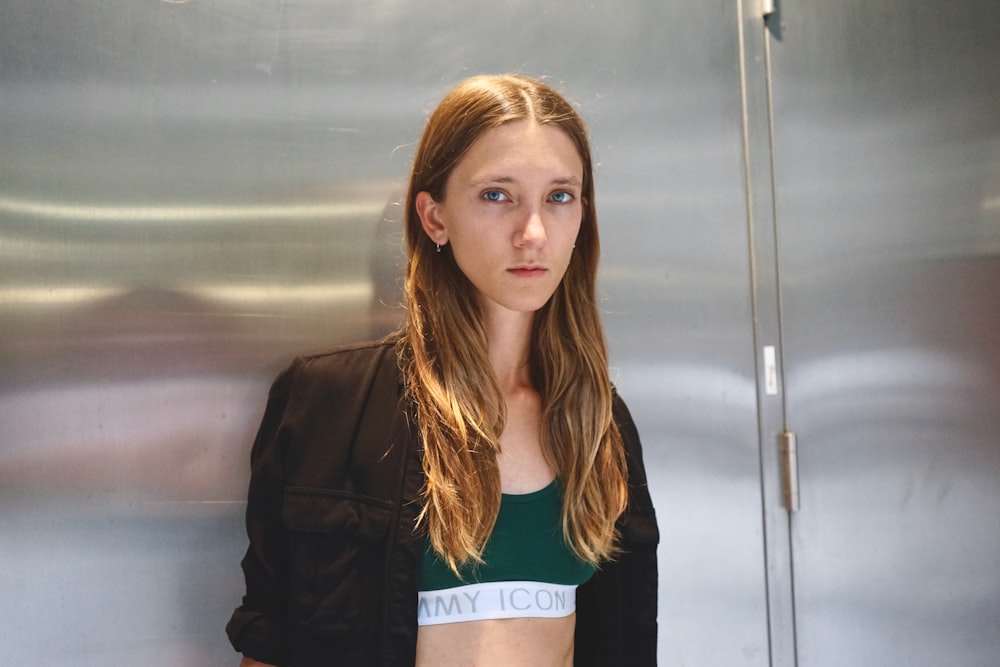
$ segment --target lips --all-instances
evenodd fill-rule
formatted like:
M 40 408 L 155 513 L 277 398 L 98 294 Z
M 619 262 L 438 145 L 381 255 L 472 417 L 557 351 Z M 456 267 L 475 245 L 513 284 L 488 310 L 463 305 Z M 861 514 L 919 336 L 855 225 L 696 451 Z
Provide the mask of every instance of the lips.
M 508 272 L 518 277 L 530 278 L 544 275 L 547 271 L 547 269 L 541 266 L 535 265 L 525 265 L 523 266 L 518 266 L 508 269 Z

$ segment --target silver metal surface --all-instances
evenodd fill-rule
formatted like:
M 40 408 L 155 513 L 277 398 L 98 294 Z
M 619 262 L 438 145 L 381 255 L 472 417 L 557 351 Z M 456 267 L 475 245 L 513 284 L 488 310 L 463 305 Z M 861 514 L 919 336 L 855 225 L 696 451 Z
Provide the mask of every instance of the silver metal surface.
M 250 442 L 272 377 L 293 353 L 384 332 L 396 321 L 399 197 L 426 110 L 454 83 L 471 72 L 515 70 L 548 77 L 578 102 L 594 133 L 605 258 L 600 277 L 617 381 L 642 430 L 664 537 L 661 549 L 661 663 L 760 667 L 769 663 L 766 613 L 745 203 L 737 10 L 734 3 L 475 3 L 181 1 L 2 2 L 0 6 L 0 531 L 0 589 L 5 665 L 235 665 L 222 628 L 241 594 L 242 516 Z
M 763 23 L 760 2 L 498 3 L 198 0 L 0 1 L 0 591 L 5 665 L 235 665 L 222 628 L 241 594 L 242 518 L 250 445 L 272 376 L 297 352 L 382 334 L 397 322 L 401 192 L 425 113 L 451 85 L 472 72 L 515 70 L 547 77 L 577 101 L 593 132 L 604 256 L 600 280 L 615 377 L 640 427 L 661 528 L 660 664 L 723 667 L 993 665 L 1000 648 L 1000 310 L 1000 70 L 999 5 L 990 1 L 785 3 Z M 797 433 L 802 510 L 791 518 L 783 507 L 779 432 Z
M 798 665 L 803 667 L 966 666 L 1000 665 L 1000 251 L 1000 4 L 990 0 L 963 0 L 941 3 L 892 0 L 878 3 L 796 2 L 783 5 L 780 27 L 771 35 L 775 165 L 788 428 L 798 434 L 801 510 L 792 519 Z

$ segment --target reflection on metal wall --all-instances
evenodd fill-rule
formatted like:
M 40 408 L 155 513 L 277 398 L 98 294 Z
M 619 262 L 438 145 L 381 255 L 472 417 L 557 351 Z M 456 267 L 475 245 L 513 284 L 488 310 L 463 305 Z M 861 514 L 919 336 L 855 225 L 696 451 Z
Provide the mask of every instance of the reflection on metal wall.
M 664 663 L 767 665 L 747 274 L 735 5 L 688 3 L 603 4 L 506 2 L 483 9 L 478 4 L 326 1 L 2 1 L 0 9 L 0 479 L 0 589 L 5 665 L 235 665 L 222 628 L 241 593 L 242 516 L 250 441 L 272 376 L 295 352 L 384 332 L 395 321 L 398 197 L 426 111 L 458 79 L 474 72 L 515 70 L 548 77 L 578 101 L 594 132 L 605 255 L 601 277 L 618 381 L 643 431 L 664 527 L 662 629 Z
M 992 0 L 959 0 L 943 4 L 896 0 L 877 3 L 786 3 L 780 33 L 772 42 L 778 225 L 782 279 L 788 427 L 798 434 L 801 506 L 792 524 L 798 662 L 802 667 L 996 665 L 1000 656 L 1000 342 L 1000 5 Z

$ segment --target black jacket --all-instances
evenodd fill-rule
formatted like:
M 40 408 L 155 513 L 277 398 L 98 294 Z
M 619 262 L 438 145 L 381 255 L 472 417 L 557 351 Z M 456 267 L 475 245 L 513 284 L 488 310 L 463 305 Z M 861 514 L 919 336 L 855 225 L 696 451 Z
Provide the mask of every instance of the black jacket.
M 414 665 L 417 628 L 417 578 L 424 537 L 415 533 L 423 475 L 411 412 L 407 409 L 392 341 L 342 347 L 297 359 L 275 380 L 253 448 L 246 520 L 250 546 L 242 562 L 248 591 L 226 627 L 235 650 L 262 662 L 299 667 L 346 665 L 389 667 Z M 630 666 L 656 665 L 657 524 L 647 487 L 638 434 L 624 403 L 615 396 L 614 413 L 628 452 L 629 508 L 620 521 L 624 552 L 617 561 L 605 564 L 577 593 L 575 665 Z

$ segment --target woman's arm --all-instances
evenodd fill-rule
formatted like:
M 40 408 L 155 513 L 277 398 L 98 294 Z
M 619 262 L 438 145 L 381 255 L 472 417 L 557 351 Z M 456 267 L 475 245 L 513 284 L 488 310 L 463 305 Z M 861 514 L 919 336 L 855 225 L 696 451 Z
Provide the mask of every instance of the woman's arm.
M 238 653 L 253 655 L 268 662 L 244 658 L 241 667 L 257 665 L 278 665 L 287 661 L 287 628 L 284 620 L 287 615 L 287 540 L 281 517 L 284 480 L 282 445 L 282 429 L 294 379 L 294 364 L 277 378 L 271 388 L 264 415 L 251 452 L 251 471 L 246 514 L 246 525 L 249 541 L 248 549 L 241 563 L 246 583 L 246 594 L 227 625 L 226 630 L 232 644 Z

